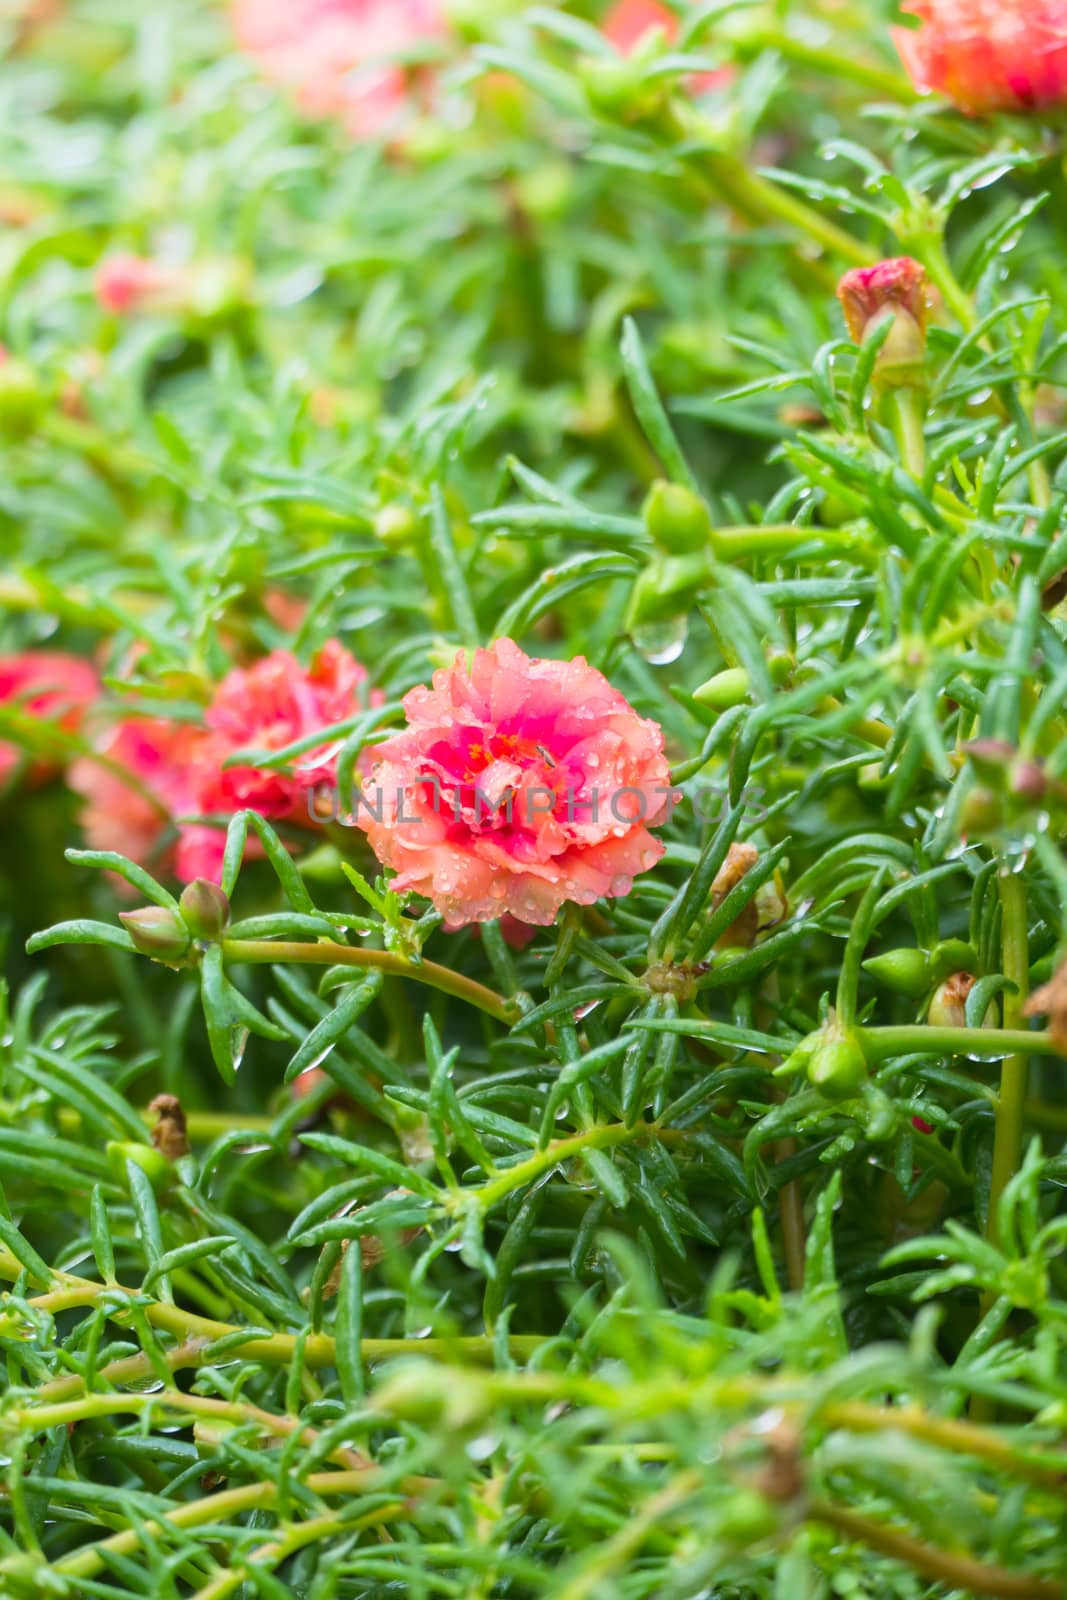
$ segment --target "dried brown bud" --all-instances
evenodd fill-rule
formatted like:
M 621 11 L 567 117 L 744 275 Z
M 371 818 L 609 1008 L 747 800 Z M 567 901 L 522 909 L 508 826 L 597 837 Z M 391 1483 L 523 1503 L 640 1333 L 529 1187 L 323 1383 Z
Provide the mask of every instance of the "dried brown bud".
M 185 1114 L 178 1097 L 165 1093 L 155 1097 L 148 1107 L 149 1112 L 156 1113 L 158 1119 L 151 1132 L 153 1146 L 170 1161 L 174 1162 L 190 1153 Z
M 1024 1013 L 1027 1017 L 1046 1016 L 1048 1028 L 1052 1041 L 1057 1050 L 1067 1056 L 1067 963 L 1063 963 L 1055 972 L 1049 982 L 1038 989 L 1031 995 L 1024 1008 Z

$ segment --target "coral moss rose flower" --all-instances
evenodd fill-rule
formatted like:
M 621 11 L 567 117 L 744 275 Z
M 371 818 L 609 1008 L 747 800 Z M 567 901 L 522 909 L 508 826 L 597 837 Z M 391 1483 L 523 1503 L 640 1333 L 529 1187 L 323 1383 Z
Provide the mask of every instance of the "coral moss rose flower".
M 99 689 L 96 674 L 84 660 L 62 652 L 28 651 L 0 657 L 0 706 L 67 732 L 75 732 L 80 725 L 85 708 L 95 699 Z M 6 785 L 20 765 L 22 754 L 15 744 L 0 739 L 0 786 Z M 43 778 L 56 768 L 51 760 L 37 760 L 30 762 L 29 775 L 36 779 Z
M 225 765 L 239 750 L 276 751 L 358 713 L 366 671 L 337 640 L 329 640 L 306 669 L 288 651 L 276 650 L 248 667 L 234 668 L 217 687 L 201 726 L 151 719 L 127 719 L 108 729 L 96 746 L 97 758 L 80 760 L 72 765 L 69 783 L 86 801 L 81 821 L 91 847 L 117 851 L 138 862 L 174 872 L 181 881 L 220 878 L 225 842 L 225 830 L 211 823 L 185 820 L 198 817 L 227 818 L 244 808 L 268 818 L 310 825 L 309 791 L 334 782 L 341 739 L 333 738 L 292 759 L 285 771 Z M 247 854 L 257 854 L 257 841 L 249 840 Z
M 417 891 L 431 899 L 453 928 L 510 914 L 523 923 L 550 925 L 564 902 L 593 903 L 598 897 L 628 894 L 634 876 L 654 865 L 664 850 L 647 827 L 666 818 L 670 785 L 660 726 L 639 716 L 620 693 L 582 657 L 567 661 L 532 659 L 508 638 L 475 652 L 469 668 L 461 652 L 452 666 L 434 674 L 433 686 L 413 689 L 404 699 L 407 729 L 375 749 L 377 760 L 356 815 L 379 859 L 398 873 L 393 888 Z
M 293 92 L 301 110 L 308 116 L 337 118 L 357 137 L 375 137 L 392 132 L 408 113 L 411 104 L 406 70 L 395 58 L 444 32 L 444 16 L 440 0 L 232 0 L 232 19 L 238 45 L 271 81 Z
M 1067 104 L 1067 0 L 909 0 L 902 9 L 922 22 L 917 30 L 901 26 L 892 31 L 903 62 L 917 89 L 942 93 L 972 115 L 999 110 L 1025 111 Z
M 228 759 L 242 749 L 276 751 L 360 712 L 359 686 L 367 679 L 366 669 L 335 639 L 324 645 L 306 669 L 287 651 L 277 650 L 246 668 L 234 668 L 218 687 L 205 716 L 207 734 L 196 751 L 194 789 L 202 813 L 229 813 L 248 807 L 271 819 L 298 813 L 308 791 L 334 780 L 337 756 L 344 740 L 335 738 L 292 759 L 287 771 L 266 770 L 251 766 L 225 766 Z
M 192 764 L 203 733 L 191 725 L 154 718 L 129 718 L 114 724 L 95 740 L 94 755 L 78 758 L 68 770 L 68 784 L 85 802 L 79 819 L 90 848 L 118 852 L 137 863 L 159 871 L 173 870 L 179 877 L 213 876 L 221 863 L 224 835 L 204 824 L 175 829 L 175 819 L 197 812 L 191 781 Z

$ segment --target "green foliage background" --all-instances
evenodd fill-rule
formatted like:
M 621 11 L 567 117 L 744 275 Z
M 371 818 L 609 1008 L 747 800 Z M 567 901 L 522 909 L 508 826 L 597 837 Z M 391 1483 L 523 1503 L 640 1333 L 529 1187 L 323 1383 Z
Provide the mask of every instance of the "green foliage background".
M 239 870 L 244 818 L 230 835 L 235 926 L 180 972 L 132 956 L 105 861 L 62 858 L 79 830 L 62 786 L 5 796 L 0 843 L 10 994 L 0 1048 L 4 1400 L 0 1594 L 345 1600 L 379 1596 L 663 1600 L 1063 1593 L 1067 1401 L 1063 1063 L 1052 1030 L 1023 1035 L 1025 990 L 1050 978 L 1064 937 L 1067 633 L 1055 583 L 1065 567 L 1066 208 L 1061 130 L 1023 119 L 971 120 L 910 90 L 888 38 L 890 6 L 820 1 L 694 5 L 674 46 L 621 73 L 598 37 L 595 9 L 471 4 L 440 60 L 441 102 L 399 152 L 305 123 L 233 52 L 223 15 L 202 4 L 80 0 L 29 34 L 5 16 L 1 203 L 23 217 L 0 236 L 3 343 L 33 383 L 1 382 L 0 641 L 5 651 L 58 643 L 101 660 L 115 703 L 193 718 L 234 655 L 342 638 L 387 693 L 387 708 L 344 728 L 347 759 L 454 650 L 509 633 L 533 654 L 586 655 L 665 733 L 683 803 L 659 868 L 587 917 L 573 909 L 518 954 L 494 930 L 449 934 L 389 893 L 355 830 L 336 827 L 310 856 L 261 828 L 268 856 Z M 905 252 L 922 260 L 936 289 L 921 443 L 871 385 L 877 351 L 845 340 L 833 288 L 845 268 Z M 214 287 L 187 315 L 110 319 L 93 297 L 92 269 L 107 252 L 164 249 L 215 265 Z M 733 837 L 752 841 L 788 896 L 788 915 L 749 947 L 721 945 L 757 880 L 716 909 L 709 887 Z M 834 1009 L 872 1070 L 842 1099 L 775 1069 Z M 640 508 L 662 477 L 700 493 L 715 532 L 696 555 L 658 547 Z M 194 1148 L 173 1167 L 151 1152 L 145 1106 L 160 1090 L 182 1097 Z M 963 1027 L 926 1022 L 931 990 L 961 964 L 978 976 Z M 902 947 L 928 952 L 923 981 L 905 996 L 860 962 Z M 269 617 L 263 594 L 280 586 L 310 601 L 295 642 Z M 686 75 L 727 61 L 735 75 L 696 105 Z M 714 710 L 692 692 L 726 668 L 745 675 Z M 1009 749 L 980 772 L 965 747 L 979 737 Z M 1011 791 L 1021 760 L 1041 770 L 1041 793 Z M 302 1099 L 287 1085 L 311 1064 L 325 1073 Z M 306 958 L 275 964 L 265 943 L 299 943 Z M 0 734 L 43 739 L 5 709 Z

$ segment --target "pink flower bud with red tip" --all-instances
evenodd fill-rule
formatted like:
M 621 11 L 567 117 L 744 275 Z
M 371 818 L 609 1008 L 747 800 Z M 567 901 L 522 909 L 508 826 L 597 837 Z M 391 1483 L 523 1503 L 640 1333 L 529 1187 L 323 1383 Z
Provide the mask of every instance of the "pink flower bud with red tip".
M 887 386 L 922 385 L 925 379 L 926 333 L 929 304 L 928 280 L 922 264 L 909 257 L 886 259 L 869 268 L 859 268 L 846 273 L 839 282 L 837 292 L 851 337 L 859 344 L 873 336 L 890 320 L 892 326 L 877 356 L 874 374 L 875 381 Z
M 1022 112 L 1067 105 L 1067 0 L 908 0 L 902 9 L 922 22 L 918 29 L 899 27 L 891 31 L 905 67 L 918 90 L 943 94 L 970 115 L 1002 110 Z

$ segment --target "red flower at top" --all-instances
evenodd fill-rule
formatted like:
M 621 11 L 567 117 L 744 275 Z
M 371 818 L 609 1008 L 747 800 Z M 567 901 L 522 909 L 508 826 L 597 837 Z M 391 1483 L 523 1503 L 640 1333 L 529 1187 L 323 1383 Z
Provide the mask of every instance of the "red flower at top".
M 394 58 L 429 38 L 439 37 L 446 27 L 440 0 L 232 0 L 233 26 L 240 49 L 255 61 L 268 79 L 294 92 L 299 108 L 310 117 L 336 117 L 357 137 L 375 137 L 392 132 L 411 107 L 405 68 Z
M 85 661 L 63 652 L 30 651 L 19 654 L 0 657 L 0 704 L 67 732 L 77 731 L 85 709 L 98 694 L 97 675 Z M 18 768 L 22 755 L 16 745 L 0 739 L 0 786 L 6 785 Z M 34 780 L 45 777 L 59 765 L 48 759 L 38 759 L 30 762 L 29 773 Z
M 394 887 L 430 897 L 452 928 L 511 915 L 521 922 L 548 926 L 566 900 L 588 905 L 600 897 L 627 895 L 635 875 L 653 866 L 664 851 L 647 826 L 665 820 L 671 791 L 660 726 L 639 716 L 620 693 L 580 656 L 570 661 L 531 659 L 509 638 L 477 651 L 469 668 L 462 652 L 450 668 L 435 673 L 432 688 L 415 688 L 404 699 L 408 728 L 375 749 L 376 761 L 356 813 L 379 860 L 397 870 Z
M 903 62 L 917 89 L 944 94 L 967 113 L 976 114 L 1000 110 L 1026 111 L 1067 104 L 1067 0 L 906 0 L 904 10 L 922 21 L 920 29 L 896 28 L 892 32 Z

